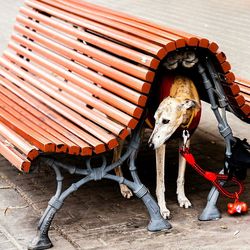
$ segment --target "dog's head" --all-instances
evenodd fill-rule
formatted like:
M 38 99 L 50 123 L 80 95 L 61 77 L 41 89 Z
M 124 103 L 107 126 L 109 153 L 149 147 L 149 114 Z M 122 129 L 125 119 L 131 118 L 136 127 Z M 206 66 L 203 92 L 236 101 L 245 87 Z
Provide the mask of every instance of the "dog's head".
M 182 100 L 169 96 L 162 101 L 159 106 L 154 116 L 155 120 L 155 126 L 149 140 L 149 145 L 155 149 L 158 148 L 166 142 L 171 136 L 182 124 L 186 124 L 190 118 L 192 114 L 193 110 L 192 109 L 200 108 L 200 104 L 195 101 L 190 99 Z

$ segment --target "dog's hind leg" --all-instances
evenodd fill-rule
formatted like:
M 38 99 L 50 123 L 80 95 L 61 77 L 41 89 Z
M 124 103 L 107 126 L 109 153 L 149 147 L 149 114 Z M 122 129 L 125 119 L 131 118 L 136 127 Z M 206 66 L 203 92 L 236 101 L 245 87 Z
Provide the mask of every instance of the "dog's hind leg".
M 159 208 L 160 206 L 160 211 L 164 219 L 165 218 L 166 219 L 170 217 L 170 211 L 166 208 L 165 195 L 165 151 L 166 147 L 164 143 L 163 145 L 156 149 L 156 173 L 157 177 L 156 190 L 156 194 L 158 202 Z
M 120 184 L 120 190 L 123 197 L 130 199 L 133 195 L 132 191 L 125 185 L 124 184 Z M 120 141 L 120 145 L 116 148 L 114 150 L 113 157 L 113 161 L 111 162 L 116 162 L 121 156 L 122 151 L 123 147 L 123 141 Z M 116 175 L 122 177 L 123 177 L 123 173 L 121 167 L 122 166 L 118 166 L 118 167 L 114 169 Z
M 186 161 L 179 152 L 179 166 L 177 182 L 177 192 L 176 190 L 177 195 L 177 199 L 180 206 L 181 207 L 187 208 L 191 207 L 191 203 L 187 198 L 185 194 L 184 183 L 185 185 L 185 175 L 186 165 Z M 190 144 L 190 140 L 188 140 L 186 145 L 188 148 Z M 181 142 L 179 144 L 181 148 L 183 145 L 183 141 L 179 141 Z

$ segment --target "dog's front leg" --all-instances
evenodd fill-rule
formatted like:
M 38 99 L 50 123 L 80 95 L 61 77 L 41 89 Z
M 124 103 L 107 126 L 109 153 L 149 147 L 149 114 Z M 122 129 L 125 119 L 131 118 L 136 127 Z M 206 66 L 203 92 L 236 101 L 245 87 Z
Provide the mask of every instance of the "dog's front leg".
M 124 184 L 120 184 L 120 190 L 123 197 L 130 199 L 133 195 L 132 191 L 125 185 Z M 123 141 L 120 141 L 119 146 L 114 149 L 113 157 L 113 161 L 111 162 L 116 162 L 121 156 L 122 151 L 123 147 Z M 123 177 L 123 173 L 121 167 L 122 166 L 118 166 L 118 167 L 114 169 L 116 175 L 122 177 Z
M 191 207 L 191 203 L 187 198 L 185 194 L 184 186 L 185 182 L 185 177 L 186 161 L 179 152 L 179 168 L 177 182 L 177 192 L 176 190 L 178 202 L 181 208 L 182 207 L 187 208 Z M 188 148 L 190 144 L 190 140 L 188 140 L 186 144 L 186 145 Z M 183 145 L 183 141 L 182 142 L 181 140 L 179 144 L 181 148 Z
M 170 217 L 170 211 L 166 208 L 165 195 L 165 149 L 166 147 L 164 143 L 163 145 L 156 149 L 156 173 L 157 177 L 156 184 L 156 194 L 161 213 L 164 219 L 165 218 L 166 219 Z

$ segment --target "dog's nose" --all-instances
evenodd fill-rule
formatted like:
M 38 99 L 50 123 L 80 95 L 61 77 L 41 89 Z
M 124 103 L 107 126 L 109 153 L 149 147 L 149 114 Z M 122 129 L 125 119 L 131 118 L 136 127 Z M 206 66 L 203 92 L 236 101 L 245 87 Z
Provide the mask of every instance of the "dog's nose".
M 154 145 L 155 144 L 151 143 L 149 144 L 149 148 L 154 149 Z

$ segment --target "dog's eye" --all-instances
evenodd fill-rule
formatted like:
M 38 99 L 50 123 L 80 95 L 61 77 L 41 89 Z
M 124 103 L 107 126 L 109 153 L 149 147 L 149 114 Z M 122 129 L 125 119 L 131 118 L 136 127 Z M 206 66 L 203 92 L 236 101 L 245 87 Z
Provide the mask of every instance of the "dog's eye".
M 164 124 L 168 124 L 170 121 L 171 120 L 163 119 L 162 122 Z

